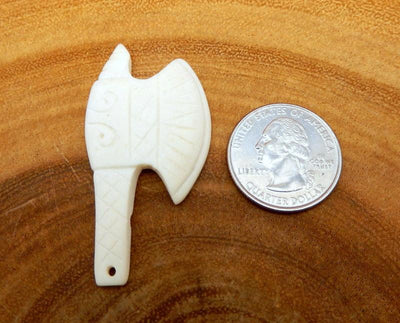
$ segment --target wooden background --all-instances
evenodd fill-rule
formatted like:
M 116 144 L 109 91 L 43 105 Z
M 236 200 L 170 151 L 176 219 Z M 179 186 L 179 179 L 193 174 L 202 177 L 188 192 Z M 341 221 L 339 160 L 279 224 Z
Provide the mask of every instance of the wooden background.
M 231 1 L 35 1 L 1 1 L 0 8 L 0 321 L 88 321 L 275 321 L 279 322 L 336 321 L 399 322 L 400 313 L 400 1 L 335 0 Z M 84 142 L 84 117 L 89 90 L 115 46 L 120 41 L 132 54 L 133 76 L 150 77 L 174 58 L 181 57 L 188 61 L 199 76 L 207 95 L 212 117 L 212 140 L 209 156 L 201 175 L 185 201 L 180 206 L 174 206 L 156 173 L 146 171 L 140 176 L 132 222 L 131 276 L 126 287 L 96 288 L 93 275 L 94 201 L 92 178 Z M 243 116 L 256 107 L 275 102 L 293 103 L 309 108 L 327 121 L 336 133 L 342 147 L 343 169 L 337 188 L 325 201 L 313 209 L 293 215 L 275 214 L 256 207 L 237 190 L 230 177 L 226 161 L 227 142 L 235 125 Z

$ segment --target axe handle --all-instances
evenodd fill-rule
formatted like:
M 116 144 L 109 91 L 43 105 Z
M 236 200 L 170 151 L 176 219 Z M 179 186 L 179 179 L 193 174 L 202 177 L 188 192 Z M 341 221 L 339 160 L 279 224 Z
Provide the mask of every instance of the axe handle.
M 133 209 L 134 197 L 137 181 L 140 171 L 134 168 L 97 169 L 94 173 L 95 199 L 96 218 L 95 247 L 95 258 L 94 265 L 96 284 L 102 286 L 124 285 L 128 281 L 130 262 L 131 233 L 130 220 Z

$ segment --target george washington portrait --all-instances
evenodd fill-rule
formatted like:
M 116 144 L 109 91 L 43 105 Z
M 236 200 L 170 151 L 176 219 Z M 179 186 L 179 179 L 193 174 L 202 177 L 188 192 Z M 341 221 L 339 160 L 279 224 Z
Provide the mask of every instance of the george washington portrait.
M 266 176 L 267 180 L 267 189 L 274 191 L 289 192 L 311 187 L 313 183 L 313 172 L 306 170 L 310 157 L 309 139 L 303 126 L 294 120 L 289 118 L 277 118 L 268 124 L 263 131 L 262 135 L 255 146 L 258 156 L 258 161 L 266 168 L 268 172 Z

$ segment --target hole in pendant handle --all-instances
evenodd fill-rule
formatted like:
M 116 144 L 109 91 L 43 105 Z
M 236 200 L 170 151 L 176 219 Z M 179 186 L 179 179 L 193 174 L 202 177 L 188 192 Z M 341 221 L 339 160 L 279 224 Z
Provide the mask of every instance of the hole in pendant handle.
M 111 277 L 115 275 L 116 274 L 116 270 L 115 267 L 109 267 L 108 269 L 108 273 Z

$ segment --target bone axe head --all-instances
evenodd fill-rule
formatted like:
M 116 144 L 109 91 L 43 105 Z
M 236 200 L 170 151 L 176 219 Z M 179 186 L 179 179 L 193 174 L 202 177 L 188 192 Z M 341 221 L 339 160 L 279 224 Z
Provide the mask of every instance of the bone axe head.
M 134 194 L 138 177 L 142 169 L 147 168 L 153 169 L 162 179 L 174 203 L 178 204 L 186 197 L 197 178 L 204 164 L 209 149 L 211 130 L 210 114 L 205 94 L 197 76 L 188 64 L 182 59 L 175 59 L 159 73 L 148 79 L 137 79 L 132 77 L 130 72 L 131 64 L 130 55 L 124 46 L 120 44 L 115 49 L 97 80 L 92 87 L 88 102 L 85 124 L 85 137 L 90 163 L 94 173 L 96 219 L 95 242 L 95 277 L 97 285 L 122 285 L 126 283 L 129 273 L 131 235 L 130 219 L 133 209 Z

